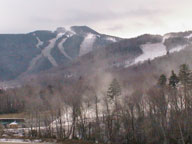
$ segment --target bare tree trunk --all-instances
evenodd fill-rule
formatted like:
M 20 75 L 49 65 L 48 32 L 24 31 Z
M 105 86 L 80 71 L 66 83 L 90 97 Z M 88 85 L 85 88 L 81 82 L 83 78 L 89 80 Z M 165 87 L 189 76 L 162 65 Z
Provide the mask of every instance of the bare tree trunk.
M 182 142 L 182 144 L 186 144 L 185 143 L 184 139 L 183 134 L 180 123 L 178 122 L 179 129 Z

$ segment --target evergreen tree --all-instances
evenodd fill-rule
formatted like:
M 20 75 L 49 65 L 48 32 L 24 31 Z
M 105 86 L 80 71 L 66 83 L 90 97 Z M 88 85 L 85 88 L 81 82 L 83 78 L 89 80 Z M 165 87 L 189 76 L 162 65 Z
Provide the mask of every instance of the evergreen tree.
M 192 82 L 192 76 L 188 65 L 184 64 L 180 66 L 179 77 L 180 81 L 183 86 L 184 98 L 184 105 L 186 109 L 186 113 L 190 112 L 189 111 L 190 104 L 191 100 L 189 92 L 191 90 Z
M 179 76 L 179 80 L 180 78 L 181 84 L 185 87 L 187 87 L 188 84 L 189 86 L 191 74 L 190 73 L 189 66 L 185 64 L 182 64 L 180 67 Z
M 172 73 L 169 79 L 169 86 L 173 87 L 171 88 L 176 88 L 177 84 L 179 83 L 179 79 L 176 74 L 175 74 L 173 70 L 172 69 Z
M 117 80 L 115 79 L 114 78 L 108 89 L 107 94 L 108 98 L 112 99 L 112 100 L 120 95 L 121 95 L 121 89 L 119 84 Z
M 159 77 L 158 84 L 158 85 L 162 87 L 166 86 L 167 79 L 165 75 L 163 74 Z

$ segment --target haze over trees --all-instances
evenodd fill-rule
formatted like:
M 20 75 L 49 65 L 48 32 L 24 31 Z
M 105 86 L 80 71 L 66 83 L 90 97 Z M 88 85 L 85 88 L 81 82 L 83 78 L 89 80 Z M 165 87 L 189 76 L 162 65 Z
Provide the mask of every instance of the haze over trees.
M 92 83 L 81 77 L 76 81 L 65 83 L 57 82 L 57 85 L 28 85 L 18 88 L 11 89 L 4 91 L 3 89 L 0 94 L 0 113 L 12 113 L 25 112 L 28 118 L 28 125 L 31 131 L 28 136 L 31 137 L 47 138 L 68 139 L 78 139 L 103 142 L 133 144 L 169 144 L 176 143 L 180 144 L 192 143 L 192 130 L 191 126 L 192 120 L 192 74 L 191 70 L 187 64 L 182 64 L 179 69 L 179 72 L 171 71 L 169 76 L 164 74 L 160 75 L 155 85 L 147 89 L 140 87 L 136 87 L 130 92 L 127 91 L 125 86 L 116 78 L 111 79 L 105 91 L 100 90 Z

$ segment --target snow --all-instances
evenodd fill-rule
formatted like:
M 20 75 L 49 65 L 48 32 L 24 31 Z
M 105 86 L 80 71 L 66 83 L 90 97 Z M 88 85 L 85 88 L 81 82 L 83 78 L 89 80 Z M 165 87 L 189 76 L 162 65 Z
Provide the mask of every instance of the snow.
M 118 42 L 117 41 L 114 37 L 106 37 L 106 40 L 114 42 Z
M 79 55 L 80 56 L 84 55 L 90 52 L 91 50 L 92 52 L 93 45 L 96 39 L 96 35 L 90 33 L 88 34 L 87 35 L 84 39 L 84 40 L 80 46 L 80 50 Z
M 39 60 L 43 57 L 47 57 L 51 64 L 56 67 L 57 66 L 59 65 L 57 63 L 51 54 L 51 50 L 54 48 L 56 41 L 64 35 L 64 33 L 58 33 L 56 37 L 50 40 L 49 41 L 49 45 L 44 48 L 41 53 L 32 59 L 26 72 L 28 72 L 33 69 Z
M 59 127 L 60 125 L 61 122 L 63 127 L 64 125 L 66 132 L 69 132 L 71 127 L 73 123 L 73 111 L 71 107 L 65 106 L 62 111 L 62 113 L 61 117 L 53 121 L 50 125 L 50 127 L 55 128 Z M 95 105 L 91 105 L 84 103 L 83 103 L 81 107 L 82 117 L 90 121 L 91 121 L 95 120 L 96 116 L 95 107 Z M 98 116 L 101 117 L 103 116 L 102 107 L 103 104 L 102 103 L 98 103 L 99 107 L 98 112 Z M 77 118 L 77 121 L 81 119 Z
M 31 141 L 28 139 L 23 140 L 25 139 L 10 139 L 2 138 L 4 139 L 0 139 L 0 142 L 5 143 L 3 142 L 8 143 L 37 143 L 41 142 L 41 140 L 37 140 Z
M 163 43 L 164 43 L 167 38 L 168 40 L 171 36 L 172 38 L 171 34 L 167 34 L 163 36 L 162 44 Z
M 29 141 L 25 141 L 21 139 L 0 139 L 0 142 L 13 143 L 29 143 Z
M 102 36 L 99 35 L 95 35 L 99 38 Z
M 187 45 L 181 45 L 183 46 L 178 46 L 170 50 L 169 49 L 169 53 L 179 52 L 180 51 L 184 49 Z
M 67 30 L 74 35 L 75 34 L 77 33 L 75 32 L 71 27 Z
M 42 52 L 43 56 L 48 58 L 48 59 L 53 66 L 57 67 L 58 65 L 54 58 L 52 57 L 51 52 L 51 51 L 54 47 L 56 42 L 59 38 L 63 36 L 63 33 L 59 33 L 56 37 L 57 38 L 52 39 L 49 41 L 49 45 L 42 50 Z
M 17 125 L 17 123 L 15 121 L 9 124 L 10 125 Z
M 141 62 L 145 61 L 149 59 L 152 60 L 157 57 L 159 57 L 165 55 L 166 55 L 167 51 L 165 46 L 161 43 L 157 43 L 153 44 L 146 44 L 141 46 L 141 48 L 143 52 L 143 54 L 136 59 L 135 58 L 135 63 Z
M 64 48 L 63 45 L 65 42 L 67 38 L 66 38 L 62 39 L 62 40 L 58 45 L 58 47 L 60 51 L 64 56 L 70 60 L 72 60 L 72 58 L 66 53 Z
M 42 46 L 44 44 L 43 41 L 40 40 L 39 37 L 36 37 L 36 38 L 38 42 L 36 45 L 37 48 L 41 48 L 39 47 Z
M 37 37 L 35 33 L 33 33 L 33 36 L 35 36 L 37 40 L 36 48 L 41 48 L 39 47 L 43 45 L 43 41 L 40 40 L 38 36 Z
M 0 89 L 5 90 L 14 88 L 22 86 L 19 84 L 21 83 L 19 83 L 16 81 L 0 81 Z
M 42 59 L 42 56 L 44 55 L 40 54 L 38 55 L 32 59 L 26 72 L 28 72 L 32 70 L 40 59 L 41 57 Z
M 192 32 L 191 34 L 185 37 L 185 38 L 189 39 L 192 38 Z
M 126 68 L 132 65 L 139 63 L 143 63 L 145 61 L 150 59 L 151 60 L 155 59 L 155 58 L 163 56 L 167 54 L 167 51 L 165 45 L 162 44 L 164 43 L 157 43 L 153 44 L 147 44 L 141 45 L 141 48 L 143 52 L 143 54 L 137 57 L 133 63 L 128 62 L 130 61 L 126 62 L 125 68 Z
M 173 37 L 174 37 L 174 35 L 168 34 L 167 34 L 163 36 L 163 39 L 161 43 L 153 43 L 155 44 L 147 43 L 145 44 L 140 46 L 141 50 L 142 48 L 143 53 L 144 54 L 142 54 L 136 58 L 134 59 L 136 60 L 131 61 L 129 60 L 125 61 L 124 67 L 126 68 L 135 64 L 142 63 L 145 61 L 150 60 L 152 60 L 158 57 L 159 57 L 163 56 L 167 54 L 167 50 L 165 45 L 164 44 L 165 40 L 170 38 Z M 169 53 L 179 52 L 180 51 L 186 48 L 187 45 L 180 45 L 175 47 L 170 50 L 169 49 Z M 187 38 L 191 38 L 192 36 L 192 34 L 191 34 L 186 37 Z

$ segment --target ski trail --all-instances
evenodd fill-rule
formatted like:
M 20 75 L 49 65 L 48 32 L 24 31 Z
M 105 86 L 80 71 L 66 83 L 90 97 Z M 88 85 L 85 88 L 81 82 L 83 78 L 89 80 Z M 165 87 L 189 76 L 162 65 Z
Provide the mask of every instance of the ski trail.
M 54 47 L 56 42 L 59 38 L 63 36 L 63 34 L 59 34 L 55 37 L 57 38 L 52 39 L 49 41 L 49 45 L 42 50 L 42 53 L 44 57 L 47 57 L 50 62 L 53 66 L 57 67 L 58 65 L 54 58 L 52 57 L 51 52 L 51 51 Z
M 171 53 L 178 52 L 186 48 L 187 45 L 183 45 L 175 47 L 168 51 Z
M 165 56 L 167 53 L 166 46 L 162 43 L 156 43 L 152 44 L 145 44 L 140 46 L 143 52 L 143 54 L 142 54 L 136 58 L 133 62 L 131 61 L 127 61 L 126 60 L 125 65 L 124 67 L 126 68 L 133 65 L 140 63 L 142 63 L 148 60 L 154 60 L 155 58 Z M 169 53 L 179 52 L 180 51 L 186 48 L 187 45 L 180 45 L 175 47 L 170 50 L 169 49 Z
M 185 38 L 189 39 L 192 38 L 192 33 L 187 36 Z
M 35 66 L 39 60 L 43 57 L 47 57 L 50 62 L 53 66 L 58 66 L 58 65 L 54 58 L 52 57 L 51 52 L 51 51 L 54 47 L 56 42 L 59 38 L 63 36 L 63 34 L 58 34 L 56 37 L 56 38 L 49 40 L 49 45 L 44 48 L 41 53 L 32 59 L 27 70 L 25 71 L 27 72 L 31 71 Z
M 38 42 L 36 46 L 37 48 L 41 48 L 39 47 L 42 46 L 44 44 L 43 41 L 40 40 L 39 37 L 36 37 L 36 38 Z
M 88 52 L 92 51 L 93 45 L 95 41 L 96 37 L 94 34 L 87 34 L 87 35 L 84 40 L 80 46 L 80 49 L 79 56 L 81 56 L 88 53 Z
M 65 42 L 67 38 L 64 38 L 58 45 L 58 47 L 60 51 L 64 56 L 70 60 L 72 60 L 72 58 L 66 53 L 64 48 L 63 45 Z
M 33 32 L 33 36 L 35 36 L 37 40 L 36 48 L 41 48 L 39 47 L 43 45 L 43 41 L 40 40 L 38 36 L 34 33 Z
M 156 59 L 154 58 L 160 57 L 166 55 L 167 51 L 165 45 L 162 44 L 164 43 L 157 43 L 153 44 L 147 44 L 141 45 L 141 48 L 143 52 L 143 54 L 142 54 L 135 59 L 133 63 L 128 62 L 130 61 L 126 62 L 125 68 L 126 68 L 132 65 L 139 63 L 143 63 L 145 61 L 150 59 L 151 60 Z
M 43 56 L 42 53 L 38 55 L 34 58 L 32 60 L 30 63 L 28 68 L 26 72 L 28 72 L 32 70 L 42 56 Z

